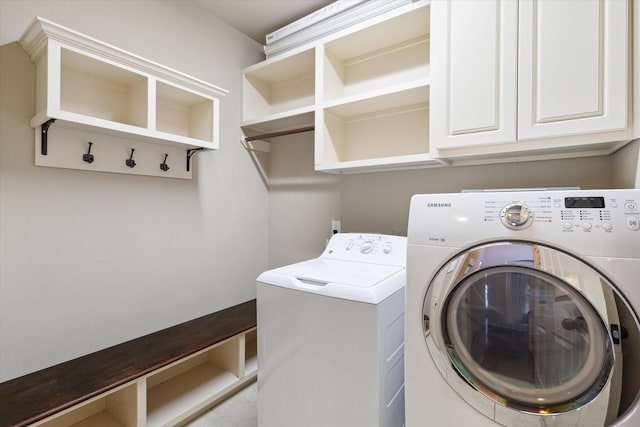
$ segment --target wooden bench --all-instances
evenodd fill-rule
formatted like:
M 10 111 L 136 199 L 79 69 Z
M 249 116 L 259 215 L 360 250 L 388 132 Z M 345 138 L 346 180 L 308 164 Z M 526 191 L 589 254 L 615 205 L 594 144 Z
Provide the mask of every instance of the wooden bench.
M 257 373 L 256 330 L 256 302 L 252 300 L 241 304 L 108 348 L 20 377 L 0 383 L 0 426 L 24 426 L 34 424 L 47 426 L 89 423 L 98 418 L 107 425 L 133 426 L 138 425 L 170 425 L 189 418 L 255 378 Z M 184 395 L 190 395 L 186 406 Z

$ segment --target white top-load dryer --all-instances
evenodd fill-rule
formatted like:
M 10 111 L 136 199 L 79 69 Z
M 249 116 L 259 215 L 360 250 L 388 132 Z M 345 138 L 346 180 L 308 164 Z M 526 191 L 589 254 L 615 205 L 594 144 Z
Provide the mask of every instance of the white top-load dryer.
M 342 427 L 401 427 L 404 423 L 404 306 L 406 238 L 400 236 L 342 233 L 333 236 L 320 257 L 262 273 L 257 280 L 258 363 L 260 371 L 258 381 L 259 421 L 260 427 Z

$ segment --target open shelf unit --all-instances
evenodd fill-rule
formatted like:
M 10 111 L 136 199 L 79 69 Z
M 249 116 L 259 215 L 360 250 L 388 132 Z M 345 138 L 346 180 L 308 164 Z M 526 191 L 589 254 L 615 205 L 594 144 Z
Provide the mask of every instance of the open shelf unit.
M 48 126 L 63 127 L 76 131 L 136 141 L 134 149 L 143 150 L 146 143 L 162 144 L 172 157 L 185 157 L 188 149 L 219 149 L 219 117 L 220 99 L 227 91 L 69 29 L 38 17 L 21 37 L 20 43 L 36 65 L 36 112 L 30 123 L 42 137 L 36 137 L 36 165 L 128 173 L 108 164 L 95 164 L 90 167 L 75 167 L 74 163 L 41 158 L 48 155 Z M 172 176 L 155 170 L 151 175 Z M 57 149 L 64 143 L 52 141 Z
M 334 172 L 351 172 L 381 169 L 431 166 L 445 164 L 430 155 L 429 137 L 430 49 L 430 2 L 422 0 L 400 7 L 335 33 L 314 43 L 247 68 L 244 72 L 245 89 L 243 94 L 244 114 L 243 128 L 248 138 L 313 125 L 315 130 L 315 170 Z
M 403 7 L 324 43 L 320 49 L 322 68 L 321 74 L 322 101 L 316 115 L 316 170 L 341 172 L 436 165 L 442 164 L 430 156 L 429 135 L 430 52 L 429 21 L 430 4 L 422 2 Z
M 257 374 L 257 336 L 255 327 L 242 333 L 178 360 L 126 384 L 36 423 L 34 426 L 51 427 L 135 427 L 174 426 L 191 418 L 256 378 Z

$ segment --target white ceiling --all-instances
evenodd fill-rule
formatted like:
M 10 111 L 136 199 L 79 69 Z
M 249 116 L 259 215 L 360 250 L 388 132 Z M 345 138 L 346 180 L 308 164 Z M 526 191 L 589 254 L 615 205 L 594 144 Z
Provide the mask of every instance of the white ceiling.
M 197 3 L 208 9 L 224 21 L 261 44 L 265 44 L 265 36 L 270 33 L 333 2 L 333 0 L 193 0 Z

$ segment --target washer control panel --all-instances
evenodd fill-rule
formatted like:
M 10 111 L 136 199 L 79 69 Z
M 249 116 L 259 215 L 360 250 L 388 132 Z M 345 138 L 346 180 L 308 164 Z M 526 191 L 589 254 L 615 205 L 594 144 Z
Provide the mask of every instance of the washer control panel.
M 499 217 L 504 226 L 513 230 L 525 229 L 536 222 L 561 224 L 563 232 L 601 232 L 610 233 L 621 226 L 632 231 L 640 231 L 640 201 L 633 198 L 627 198 L 596 196 L 564 196 L 554 195 L 548 196 L 541 192 L 539 197 L 521 201 L 510 202 L 499 209 Z M 489 209 L 496 206 L 494 201 L 486 201 L 485 208 Z
M 374 236 L 361 235 L 356 238 L 350 238 L 346 243 L 344 248 L 348 251 L 353 250 L 359 250 L 361 254 L 381 253 L 388 254 L 392 251 L 393 245 L 392 241 L 380 235 Z
M 640 189 L 581 190 L 573 189 L 551 189 L 539 190 L 482 191 L 416 195 L 412 197 L 408 228 L 409 244 L 418 244 L 453 247 L 463 247 L 474 242 L 498 239 L 521 239 L 544 242 L 552 242 L 570 250 L 575 250 L 585 255 L 619 257 L 640 257 Z
M 405 265 L 406 249 L 406 237 L 400 236 L 377 234 L 343 233 L 337 233 L 332 236 L 322 256 L 334 259 L 348 260 L 373 263 L 397 265 L 398 264 Z

